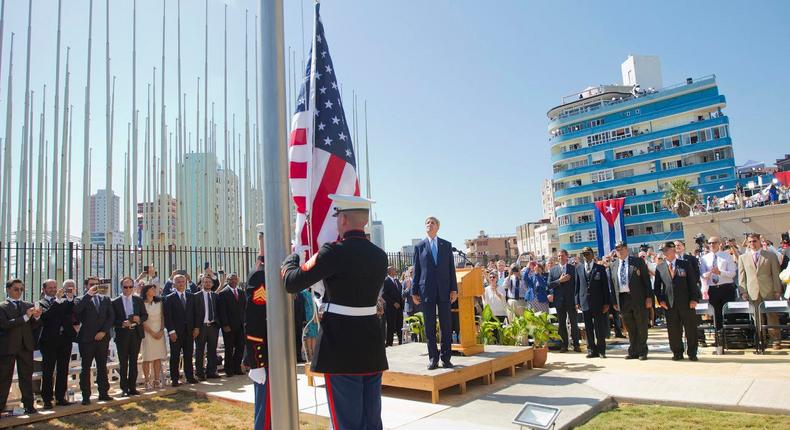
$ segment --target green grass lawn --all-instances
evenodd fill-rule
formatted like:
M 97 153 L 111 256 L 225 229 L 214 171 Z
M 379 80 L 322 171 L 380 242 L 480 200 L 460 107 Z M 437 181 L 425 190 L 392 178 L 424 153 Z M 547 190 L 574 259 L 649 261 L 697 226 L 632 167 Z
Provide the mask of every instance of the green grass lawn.
M 716 430 L 733 429 L 790 429 L 790 417 L 786 416 L 717 411 L 704 409 L 653 405 L 620 404 L 616 409 L 599 414 L 578 429 L 588 430 L 619 429 L 625 430 L 644 429 L 656 430 L 663 429 L 671 430 L 692 429 Z
M 108 430 L 123 429 L 155 430 L 164 429 L 187 429 L 191 430 L 214 429 L 219 430 L 242 429 L 246 430 L 253 428 L 253 405 L 238 406 L 220 401 L 213 401 L 185 393 L 177 393 L 172 395 L 156 397 L 122 405 L 109 407 L 94 411 L 32 424 L 21 428 L 38 429 L 104 429 Z M 301 422 L 301 430 L 321 430 L 325 427 L 315 427 L 310 423 Z

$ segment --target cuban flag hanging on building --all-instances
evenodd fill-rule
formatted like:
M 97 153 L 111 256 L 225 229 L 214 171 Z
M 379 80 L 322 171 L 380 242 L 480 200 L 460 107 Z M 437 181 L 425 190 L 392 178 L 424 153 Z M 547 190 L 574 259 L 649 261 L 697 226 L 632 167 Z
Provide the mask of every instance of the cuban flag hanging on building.
M 625 198 L 619 198 L 607 200 L 599 201 L 595 203 L 595 219 L 598 254 L 600 256 L 608 254 L 615 248 L 615 244 L 619 241 L 625 241 L 626 237 L 625 231 L 624 210 L 624 202 Z

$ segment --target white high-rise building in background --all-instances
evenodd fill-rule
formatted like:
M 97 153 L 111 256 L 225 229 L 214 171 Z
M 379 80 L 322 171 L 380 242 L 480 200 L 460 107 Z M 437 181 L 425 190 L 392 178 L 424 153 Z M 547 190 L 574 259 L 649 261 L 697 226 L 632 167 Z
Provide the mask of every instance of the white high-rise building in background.
M 91 195 L 90 210 L 90 222 L 91 244 L 106 244 L 105 236 L 109 225 L 110 230 L 112 234 L 114 246 L 123 242 L 123 236 L 120 232 L 119 228 L 120 222 L 120 198 L 111 190 L 99 189 L 96 194 Z M 107 205 L 112 204 L 111 211 L 111 218 L 107 220 Z
M 383 250 L 385 250 L 384 229 L 383 221 L 375 220 L 371 222 L 370 230 L 371 242 Z
M 553 186 L 553 181 L 550 179 L 544 179 L 542 183 L 541 190 L 542 212 L 544 219 L 548 219 L 552 223 L 556 223 L 555 206 Z
M 180 218 L 184 224 L 185 241 L 196 246 L 242 246 L 241 218 L 239 200 L 241 193 L 238 176 L 232 171 L 220 169 L 215 154 L 195 153 L 185 154 L 184 162 L 181 166 L 188 188 L 183 197 L 183 213 Z

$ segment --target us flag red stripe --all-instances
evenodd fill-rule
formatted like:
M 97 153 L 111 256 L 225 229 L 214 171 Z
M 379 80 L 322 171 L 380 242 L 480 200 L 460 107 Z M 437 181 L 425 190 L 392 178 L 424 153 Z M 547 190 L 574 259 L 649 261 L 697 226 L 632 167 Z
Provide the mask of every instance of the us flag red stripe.
M 334 220 L 330 215 L 331 203 L 329 194 L 348 194 L 359 195 L 359 185 L 354 151 L 341 100 L 339 88 L 319 12 L 319 4 L 315 5 L 315 30 L 308 63 L 292 120 L 292 129 L 289 141 L 289 181 L 296 210 L 296 239 L 295 248 L 297 252 L 309 251 L 315 254 L 322 243 L 337 240 L 337 229 Z

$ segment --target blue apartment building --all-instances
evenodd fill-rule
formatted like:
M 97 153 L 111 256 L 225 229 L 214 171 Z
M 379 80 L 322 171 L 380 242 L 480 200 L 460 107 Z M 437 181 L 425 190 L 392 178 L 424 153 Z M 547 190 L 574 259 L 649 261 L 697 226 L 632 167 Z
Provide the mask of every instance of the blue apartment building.
M 563 98 L 562 103 L 548 111 L 554 194 L 560 246 L 575 255 L 585 246 L 596 248 L 595 201 L 625 196 L 626 238 L 631 249 L 636 251 L 641 244 L 657 245 L 665 241 L 684 238 L 682 221 L 661 203 L 663 191 L 670 181 L 684 177 L 699 191 L 703 200 L 709 195 L 723 196 L 734 191 L 737 179 L 728 118 L 722 111 L 726 105 L 725 95 L 720 94 L 715 76 L 688 79 L 677 84 L 662 86 L 658 57 L 630 56 L 622 65 L 623 85 L 605 85 L 592 87 Z

